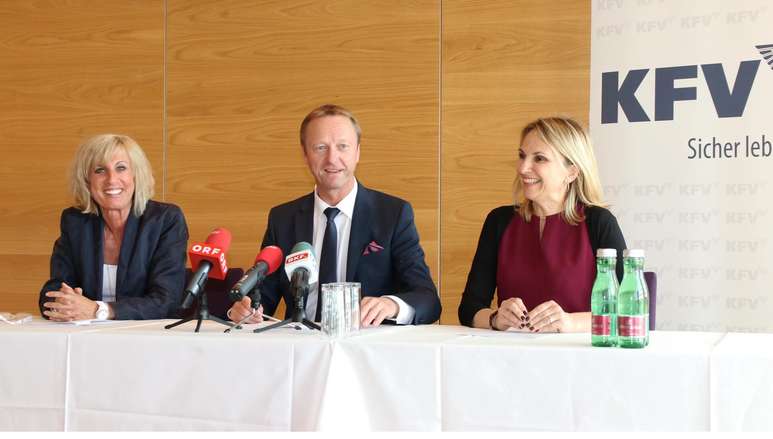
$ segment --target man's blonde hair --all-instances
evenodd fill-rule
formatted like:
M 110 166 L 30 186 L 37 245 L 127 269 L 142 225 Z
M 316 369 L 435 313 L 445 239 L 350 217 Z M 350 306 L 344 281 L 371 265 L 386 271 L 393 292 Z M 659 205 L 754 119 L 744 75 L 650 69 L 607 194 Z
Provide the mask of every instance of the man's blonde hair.
M 305 147 L 306 134 L 305 132 L 308 125 L 311 121 L 324 117 L 331 116 L 342 116 L 348 118 L 352 124 L 357 136 L 357 144 L 360 145 L 361 131 L 359 123 L 353 114 L 345 108 L 334 104 L 326 104 L 312 110 L 303 120 L 300 126 L 300 138 L 301 146 Z

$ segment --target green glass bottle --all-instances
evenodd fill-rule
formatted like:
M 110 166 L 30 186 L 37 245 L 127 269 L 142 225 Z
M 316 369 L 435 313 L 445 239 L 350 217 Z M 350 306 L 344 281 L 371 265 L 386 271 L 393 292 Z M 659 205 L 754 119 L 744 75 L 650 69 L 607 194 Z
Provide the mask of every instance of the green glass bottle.
M 648 345 L 649 339 L 649 294 L 643 274 L 644 264 L 644 250 L 638 249 L 626 249 L 624 253 L 624 275 L 618 295 L 618 343 L 621 348 L 642 348 Z
M 597 269 L 597 275 L 592 289 L 591 298 L 591 342 L 592 346 L 609 347 L 617 345 L 617 297 L 619 286 L 616 274 L 617 249 L 598 249 L 596 265 Z

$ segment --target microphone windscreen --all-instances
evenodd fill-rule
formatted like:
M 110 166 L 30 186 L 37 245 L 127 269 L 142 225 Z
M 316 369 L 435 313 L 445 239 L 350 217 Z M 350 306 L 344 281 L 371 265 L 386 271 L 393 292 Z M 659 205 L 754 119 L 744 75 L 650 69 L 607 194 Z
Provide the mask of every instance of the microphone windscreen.
M 293 246 L 293 247 L 290 253 L 295 253 L 304 251 L 308 251 L 316 258 L 313 247 L 307 242 L 302 241 L 297 243 Z
M 308 242 L 298 242 L 292 249 L 285 259 L 284 268 L 289 280 L 293 277 L 293 272 L 300 268 L 304 268 L 309 271 L 309 276 L 308 283 L 312 284 L 318 281 L 318 268 L 316 258 L 313 247 Z
M 271 274 L 277 270 L 284 260 L 284 256 L 282 251 L 279 247 L 275 246 L 267 246 L 261 250 L 259 254 L 256 256 L 255 263 L 256 264 L 260 261 L 265 262 L 268 266 L 268 270 L 266 274 L 267 275 Z
M 206 243 L 214 247 L 220 248 L 224 252 L 222 253 L 227 253 L 230 247 L 232 236 L 230 231 L 224 228 L 217 228 L 210 233 L 207 238 Z

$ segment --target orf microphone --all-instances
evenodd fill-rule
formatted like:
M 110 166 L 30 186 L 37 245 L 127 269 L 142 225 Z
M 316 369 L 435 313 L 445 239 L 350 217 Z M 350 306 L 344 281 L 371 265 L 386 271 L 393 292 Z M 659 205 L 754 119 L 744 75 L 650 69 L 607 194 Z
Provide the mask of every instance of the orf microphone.
M 227 229 L 219 228 L 211 232 L 205 243 L 196 243 L 192 244 L 188 252 L 191 263 L 191 267 L 197 269 L 191 277 L 185 290 L 186 296 L 181 307 L 185 309 L 189 308 L 194 300 L 201 292 L 208 277 L 221 280 L 225 279 L 228 269 L 226 259 L 226 253 L 230 247 L 231 239 L 231 234 Z
M 318 278 L 318 271 L 316 258 L 312 246 L 306 242 L 299 242 L 292 248 L 291 252 L 285 259 L 285 271 L 291 283 L 291 287 L 294 293 L 300 289 L 306 289 L 311 284 L 317 282 Z
M 260 285 L 264 278 L 277 270 L 281 264 L 283 259 L 283 252 L 279 247 L 273 246 L 267 246 L 261 250 L 259 254 L 256 256 L 255 263 L 231 289 L 229 293 L 231 300 L 235 302 L 241 300 L 244 296 L 249 294 L 255 287 Z M 257 304 L 252 305 L 257 308 Z

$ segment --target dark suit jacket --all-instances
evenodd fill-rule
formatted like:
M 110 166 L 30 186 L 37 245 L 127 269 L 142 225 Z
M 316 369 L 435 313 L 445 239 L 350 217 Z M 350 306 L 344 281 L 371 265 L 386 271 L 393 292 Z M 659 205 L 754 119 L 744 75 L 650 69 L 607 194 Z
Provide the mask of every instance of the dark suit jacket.
M 346 281 L 361 282 L 361 297 L 371 296 L 394 295 L 413 307 L 416 312 L 413 324 L 428 324 L 438 320 L 441 312 L 441 306 L 435 285 L 431 278 L 414 222 L 413 210 L 408 202 L 386 194 L 368 189 L 359 184 L 354 207 L 348 251 Z M 272 208 L 269 215 L 267 228 L 262 246 L 277 245 L 287 255 L 295 244 L 302 241 L 312 243 L 313 227 L 314 195 L 311 193 L 298 199 Z M 287 276 L 282 265 L 276 272 L 266 278 L 261 289 L 264 312 L 272 316 L 282 296 L 287 306 L 287 318 L 291 316 L 293 300 Z M 384 249 L 362 255 L 372 240 Z
M 149 201 L 142 217 L 129 214 L 120 251 L 116 283 L 116 302 L 112 304 L 116 319 L 133 320 L 174 317 L 181 302 L 185 279 L 185 267 L 188 230 L 182 211 L 176 205 Z M 69 286 L 82 288 L 84 295 L 93 300 L 102 300 L 103 233 L 104 223 L 101 216 L 83 213 L 75 208 L 68 208 L 62 212 L 60 224 L 61 235 L 55 242 L 51 258 L 50 278 L 44 285 L 40 293 L 39 306 L 42 314 L 44 302 L 48 300 L 44 293 L 54 290 L 59 290 L 61 282 L 66 282 Z

